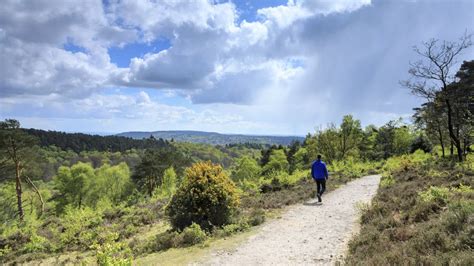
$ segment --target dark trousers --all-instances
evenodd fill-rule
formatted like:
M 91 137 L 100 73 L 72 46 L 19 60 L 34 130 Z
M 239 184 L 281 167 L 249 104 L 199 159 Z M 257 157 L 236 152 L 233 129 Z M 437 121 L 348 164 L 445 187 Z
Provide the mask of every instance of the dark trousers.
M 324 192 L 326 188 L 326 180 L 314 180 L 316 181 L 317 189 L 317 193 L 320 195 L 322 195 Z

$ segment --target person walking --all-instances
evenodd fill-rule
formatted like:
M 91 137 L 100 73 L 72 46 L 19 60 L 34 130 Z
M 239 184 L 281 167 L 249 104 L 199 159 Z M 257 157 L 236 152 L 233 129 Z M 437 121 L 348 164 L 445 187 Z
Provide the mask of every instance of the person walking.
M 326 165 L 322 160 L 322 156 L 318 154 L 317 159 L 312 164 L 311 170 L 311 174 L 313 179 L 316 183 L 317 189 L 317 194 L 318 202 L 322 202 L 322 198 L 321 197 L 324 192 L 326 188 L 326 181 L 328 178 L 328 171 Z

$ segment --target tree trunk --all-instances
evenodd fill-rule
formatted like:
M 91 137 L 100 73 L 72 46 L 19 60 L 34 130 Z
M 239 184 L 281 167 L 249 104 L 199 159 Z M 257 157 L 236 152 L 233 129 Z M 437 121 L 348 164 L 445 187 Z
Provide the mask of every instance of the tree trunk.
M 22 203 L 22 195 L 21 176 L 21 172 L 20 163 L 19 161 L 15 161 L 15 167 L 16 185 L 17 203 L 19 219 L 21 221 L 23 221 L 24 215 L 24 213 Z
M 41 209 L 40 218 L 44 212 L 44 208 L 45 204 L 42 196 L 38 189 L 34 184 L 31 179 L 27 176 L 25 174 L 25 177 L 27 181 L 32 187 L 35 192 L 38 196 L 39 199 L 41 203 Z
M 438 130 L 440 143 L 442 150 L 442 157 L 445 158 L 445 149 L 444 144 L 443 133 L 440 125 L 438 125 Z
M 448 116 L 448 128 L 450 137 L 457 149 L 459 163 L 463 161 L 463 158 L 462 153 L 463 155 L 461 144 L 459 139 L 455 134 L 452 121 L 452 108 L 449 99 L 446 99 L 445 101 L 447 106 Z

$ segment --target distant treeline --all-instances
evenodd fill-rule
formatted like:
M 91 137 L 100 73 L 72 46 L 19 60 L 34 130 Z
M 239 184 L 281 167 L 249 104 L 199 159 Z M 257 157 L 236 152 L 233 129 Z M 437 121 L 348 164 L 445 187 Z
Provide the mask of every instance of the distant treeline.
M 194 131 L 181 131 L 164 131 L 142 132 L 125 132 L 116 135 L 121 136 L 130 137 L 136 139 L 148 138 L 151 134 L 156 138 L 160 138 L 171 141 L 172 140 L 178 142 L 184 142 L 201 143 L 215 145 L 242 144 L 249 143 L 267 145 L 282 145 L 286 146 L 295 141 L 304 141 L 304 137 L 294 136 L 265 136 L 253 135 L 231 134 L 223 134 L 214 132 Z
M 24 129 L 25 132 L 38 138 L 40 146 L 48 146 L 53 145 L 65 150 L 71 150 L 77 153 L 84 151 L 90 151 L 94 150 L 99 151 L 123 152 L 127 150 L 134 149 L 157 148 L 165 147 L 169 146 L 169 142 L 160 138 L 158 139 L 152 137 L 145 139 L 133 139 L 128 137 L 116 136 L 107 136 L 91 135 L 79 133 L 68 133 L 56 131 L 48 131 L 36 129 Z

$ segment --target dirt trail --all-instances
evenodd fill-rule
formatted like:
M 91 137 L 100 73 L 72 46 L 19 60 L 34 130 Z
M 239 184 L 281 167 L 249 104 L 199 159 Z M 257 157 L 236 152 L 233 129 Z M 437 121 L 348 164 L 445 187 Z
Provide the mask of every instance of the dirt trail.
M 380 175 L 372 175 L 355 180 L 323 196 L 323 205 L 316 204 L 316 200 L 312 199 L 305 203 L 290 207 L 281 217 L 262 226 L 258 233 L 252 236 L 240 246 L 233 250 L 216 250 L 209 256 L 209 260 L 199 263 L 206 265 L 237 265 L 300 264 L 333 264 L 342 258 L 346 251 L 347 244 L 353 234 L 358 232 L 359 228 L 358 223 L 359 213 L 357 205 L 363 203 L 368 203 L 375 194 L 380 180 Z

